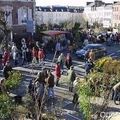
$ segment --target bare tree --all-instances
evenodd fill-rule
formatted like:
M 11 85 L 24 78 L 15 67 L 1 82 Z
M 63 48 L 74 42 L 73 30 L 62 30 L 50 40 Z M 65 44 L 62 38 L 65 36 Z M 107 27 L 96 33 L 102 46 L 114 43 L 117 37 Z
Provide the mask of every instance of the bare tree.
M 0 10 L 0 29 L 4 36 L 4 37 L 2 41 L 2 45 L 3 43 L 4 45 L 7 49 L 9 40 L 9 35 L 11 30 L 8 25 L 7 21 L 7 17 L 10 15 L 4 12 L 5 11 Z

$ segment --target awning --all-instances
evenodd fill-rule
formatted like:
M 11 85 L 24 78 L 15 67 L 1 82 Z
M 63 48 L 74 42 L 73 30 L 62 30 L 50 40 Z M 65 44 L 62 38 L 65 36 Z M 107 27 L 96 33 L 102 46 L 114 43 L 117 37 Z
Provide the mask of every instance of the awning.
M 49 36 L 55 36 L 63 34 L 70 33 L 66 31 L 60 31 L 48 30 L 50 31 L 46 31 L 40 32 L 43 34 Z

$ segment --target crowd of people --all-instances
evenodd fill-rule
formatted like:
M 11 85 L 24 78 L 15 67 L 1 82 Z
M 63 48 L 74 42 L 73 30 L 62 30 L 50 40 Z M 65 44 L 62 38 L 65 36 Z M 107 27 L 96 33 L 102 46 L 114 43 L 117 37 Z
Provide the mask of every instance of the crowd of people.
M 21 47 L 19 50 L 14 42 L 9 49 L 4 48 L 3 53 L 2 60 L 3 74 L 6 80 L 9 76 L 9 72 L 12 71 L 12 66 L 15 66 L 20 65 L 19 63 L 21 62 L 21 65 L 32 63 L 34 65 L 38 64 L 36 65 L 42 66 L 42 67 L 42 71 L 39 72 L 36 79 L 31 81 L 30 80 L 29 88 L 29 92 L 33 97 L 33 99 L 36 95 L 37 97 L 40 105 L 45 93 L 47 93 L 48 98 L 54 98 L 54 85 L 59 86 L 59 82 L 61 78 L 61 76 L 64 72 L 65 66 L 67 70 L 67 78 L 69 82 L 69 91 L 72 92 L 74 91 L 74 82 L 76 81 L 77 75 L 75 72 L 73 64 L 72 55 L 72 50 L 70 46 L 70 43 L 68 43 L 66 49 L 63 49 L 63 47 L 60 41 L 59 40 L 56 42 L 54 52 L 55 50 L 56 56 L 57 58 L 55 67 L 53 72 L 51 69 L 45 68 L 43 66 L 45 65 L 44 63 L 46 56 L 46 51 L 43 45 L 42 48 L 37 41 L 35 44 L 33 44 L 27 43 L 25 39 L 23 38 L 21 41 Z M 84 34 L 85 36 L 83 41 L 83 45 L 85 46 L 90 43 L 97 43 L 103 40 L 104 41 L 109 45 L 110 42 L 108 41 L 112 41 L 116 44 L 120 44 L 120 40 L 118 34 L 112 34 L 104 36 L 103 35 L 97 36 L 91 35 L 89 32 L 88 34 Z M 85 55 L 85 67 L 86 75 L 87 75 L 91 72 L 94 67 L 95 55 L 92 49 Z M 73 102 L 78 100 L 78 96 L 75 91 L 74 95 L 73 100 Z

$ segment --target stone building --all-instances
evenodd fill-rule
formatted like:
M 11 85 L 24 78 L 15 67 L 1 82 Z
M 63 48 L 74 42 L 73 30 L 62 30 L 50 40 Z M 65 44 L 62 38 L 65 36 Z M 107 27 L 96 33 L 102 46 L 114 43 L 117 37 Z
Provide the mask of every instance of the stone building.
M 112 23 L 112 27 L 116 28 L 120 27 L 120 2 L 114 2 L 113 7 L 113 16 Z
M 12 28 L 13 32 L 17 33 L 21 33 L 26 32 L 26 27 L 27 21 L 34 21 L 35 9 L 35 4 L 34 0 L 0 0 L 0 8 L 3 12 L 4 10 L 4 15 L 7 21 L 8 25 Z
M 84 9 L 83 7 L 79 7 L 67 6 L 49 6 L 45 7 L 37 6 L 36 9 L 36 22 L 38 25 L 45 24 L 58 24 L 62 23 L 67 22 L 74 24 L 76 22 L 80 23 L 83 17 L 83 13 Z
M 94 25 L 92 24 L 96 22 L 103 25 L 103 27 L 107 28 L 112 26 L 112 5 L 114 4 L 110 3 L 107 3 L 103 2 L 100 0 L 96 0 L 93 2 L 87 2 L 86 6 L 84 10 L 84 14 L 86 19 L 90 25 Z

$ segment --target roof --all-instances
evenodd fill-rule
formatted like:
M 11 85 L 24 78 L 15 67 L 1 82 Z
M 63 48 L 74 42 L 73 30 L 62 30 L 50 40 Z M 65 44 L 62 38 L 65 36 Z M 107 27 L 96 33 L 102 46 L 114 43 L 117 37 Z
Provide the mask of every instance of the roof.
M 57 12 L 55 11 L 60 12 L 67 12 L 68 10 L 68 8 L 64 6 L 53 6 L 52 8 L 53 12 Z
M 40 11 L 47 12 L 51 11 L 51 7 L 48 6 L 44 7 L 43 7 L 39 6 L 41 7 L 36 7 L 36 11 Z
M 117 1 L 116 3 L 115 1 L 113 5 L 120 5 L 120 1 Z
M 77 13 L 75 12 L 80 13 L 84 11 L 84 7 L 68 6 L 50 6 L 52 7 L 48 6 L 44 7 L 41 6 L 37 6 L 36 9 L 36 11 L 49 12 L 72 12 Z

